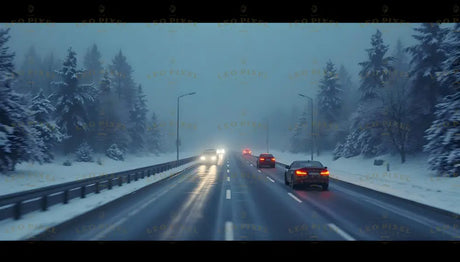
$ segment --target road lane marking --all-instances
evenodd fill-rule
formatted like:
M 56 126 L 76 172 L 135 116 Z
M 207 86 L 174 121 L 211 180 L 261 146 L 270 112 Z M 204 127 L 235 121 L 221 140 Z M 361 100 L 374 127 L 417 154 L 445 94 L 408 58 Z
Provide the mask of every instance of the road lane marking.
M 258 169 L 257 171 L 260 173 L 262 173 L 261 170 Z
M 226 192 L 226 199 L 231 199 L 231 190 L 227 189 Z
M 227 164 L 227 167 L 229 167 L 229 164 Z
M 345 232 L 338 227 L 335 224 L 331 223 L 330 223 L 326 225 L 330 226 L 329 227 L 341 236 L 346 240 L 350 241 L 354 241 L 357 239 L 355 239 Z
M 229 171 L 231 170 L 227 169 L 227 173 L 231 172 Z
M 295 200 L 300 203 L 302 203 L 302 201 L 294 195 L 293 194 L 289 192 L 288 195 L 290 196 Z
M 275 181 L 269 177 L 267 175 L 267 179 L 274 183 L 275 183 Z
M 227 181 L 230 182 L 230 177 L 227 177 Z
M 99 240 L 104 238 L 105 236 L 116 228 L 120 226 L 120 225 L 124 223 L 129 219 L 126 217 L 121 219 L 120 220 L 108 227 L 104 230 L 95 236 L 91 239 L 89 240 Z
M 225 223 L 225 239 L 226 241 L 230 241 L 234 240 L 233 231 L 233 223 L 229 221 L 228 221 L 226 222 Z
M 251 164 L 250 162 L 250 166 L 253 166 L 252 162 Z

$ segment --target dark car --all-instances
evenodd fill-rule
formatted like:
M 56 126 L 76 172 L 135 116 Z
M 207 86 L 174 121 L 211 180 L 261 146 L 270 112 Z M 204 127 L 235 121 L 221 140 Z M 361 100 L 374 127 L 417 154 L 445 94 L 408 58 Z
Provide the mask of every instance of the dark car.
M 306 185 L 320 185 L 322 188 L 322 190 L 328 190 L 329 180 L 329 172 L 325 166 L 323 166 L 321 162 L 317 161 L 311 161 L 294 161 L 291 165 L 287 166 L 284 177 L 285 181 L 285 184 L 290 186 L 294 189 L 296 186 L 301 184 Z
M 262 166 L 267 166 L 273 168 L 275 168 L 275 157 L 271 154 L 263 153 L 265 154 L 260 154 L 257 160 L 257 168 L 264 167 Z
M 200 161 L 201 163 L 212 164 L 217 164 L 218 162 L 218 157 L 217 150 L 215 149 L 206 149 L 200 156 Z

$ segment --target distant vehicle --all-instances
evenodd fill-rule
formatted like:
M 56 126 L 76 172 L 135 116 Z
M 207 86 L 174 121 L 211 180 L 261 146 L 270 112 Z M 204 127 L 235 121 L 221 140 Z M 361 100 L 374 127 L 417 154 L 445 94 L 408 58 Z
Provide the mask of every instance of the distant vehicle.
M 290 186 L 293 190 L 297 185 L 301 184 L 308 185 L 320 185 L 323 191 L 328 190 L 329 180 L 329 172 L 325 166 L 323 166 L 321 162 L 317 161 L 295 161 L 290 164 L 285 166 L 286 170 L 284 176 L 285 184 Z
M 251 155 L 252 153 L 252 151 L 250 149 L 247 148 L 243 149 L 243 150 L 242 154 L 245 155 Z
M 275 158 L 272 154 L 268 154 L 267 153 L 263 154 L 260 154 L 257 160 L 257 168 L 259 168 L 263 166 L 267 166 L 273 168 L 275 168 Z
M 217 164 L 218 162 L 218 157 L 217 150 L 215 149 L 208 149 L 204 151 L 203 152 L 200 157 L 200 161 L 201 163 L 212 164 Z

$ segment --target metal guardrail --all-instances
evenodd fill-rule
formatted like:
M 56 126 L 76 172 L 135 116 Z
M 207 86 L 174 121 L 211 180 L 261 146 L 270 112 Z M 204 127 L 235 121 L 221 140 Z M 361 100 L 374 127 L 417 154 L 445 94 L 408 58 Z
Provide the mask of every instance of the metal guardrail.
M 84 199 L 87 194 L 93 193 L 98 194 L 102 190 L 106 189 L 110 190 L 116 185 L 121 186 L 126 183 L 154 175 L 196 160 L 197 156 L 187 158 L 135 169 L 118 172 L 99 176 L 60 184 L 43 187 L 31 190 L 23 191 L 6 195 L 0 196 L 0 220 L 9 218 L 20 219 L 23 214 L 39 210 L 46 211 L 49 206 L 55 205 L 60 203 L 67 204 L 71 199 L 79 197 Z

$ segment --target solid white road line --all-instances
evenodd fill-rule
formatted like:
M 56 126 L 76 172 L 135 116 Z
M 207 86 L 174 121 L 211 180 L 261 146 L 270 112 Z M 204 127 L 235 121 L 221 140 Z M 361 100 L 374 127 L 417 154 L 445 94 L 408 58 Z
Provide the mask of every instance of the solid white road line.
M 90 240 L 99 240 L 104 238 L 105 236 L 106 235 L 122 224 L 128 220 L 128 219 L 126 216 L 115 223 L 108 227 L 104 230 L 100 232 Z
M 267 179 L 274 183 L 275 183 L 275 181 L 269 177 L 267 175 Z
M 355 239 L 345 232 L 338 227 L 334 224 L 333 223 L 329 223 L 328 226 L 337 233 L 345 239 L 349 241 L 354 241 L 357 239 Z
M 231 190 L 227 189 L 226 192 L 226 199 L 231 199 Z
M 228 241 L 232 241 L 234 239 L 233 232 L 233 223 L 229 221 L 228 221 L 226 222 L 225 223 L 225 240 Z
M 302 203 L 302 201 L 294 195 L 293 194 L 289 192 L 288 195 L 290 196 L 297 201 L 297 202 Z

